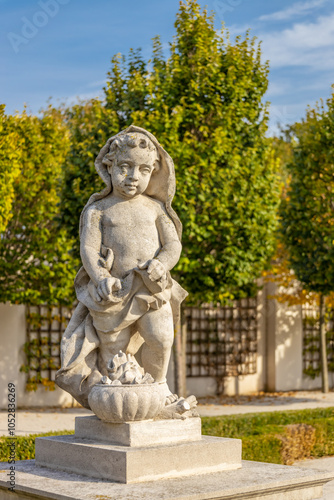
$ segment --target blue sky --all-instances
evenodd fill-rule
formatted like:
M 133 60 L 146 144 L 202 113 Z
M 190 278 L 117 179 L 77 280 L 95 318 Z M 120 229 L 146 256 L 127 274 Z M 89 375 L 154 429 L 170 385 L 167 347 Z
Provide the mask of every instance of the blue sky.
M 37 113 L 50 97 L 55 104 L 65 101 L 72 102 L 78 97 L 88 98 L 100 95 L 110 66 L 110 59 L 116 53 L 127 54 L 130 48 L 141 47 L 147 60 L 151 55 L 152 37 L 159 34 L 166 49 L 174 34 L 174 23 L 180 0 L 32 0 L 0 0 L 0 28 L 1 37 L 0 52 L 2 72 L 0 76 L 0 101 L 6 104 L 7 112 L 21 111 L 25 102 L 32 113 Z M 327 99 L 331 93 L 331 85 L 334 81 L 334 2 L 330 0 L 303 0 L 295 2 L 284 0 L 208 0 L 199 3 L 216 12 L 217 30 L 223 21 L 233 37 L 239 34 L 243 35 L 247 29 L 262 42 L 263 57 L 270 60 L 269 90 L 266 97 L 271 103 L 271 133 L 275 132 L 276 124 L 292 123 L 304 116 L 307 104 L 314 105 L 320 98 Z

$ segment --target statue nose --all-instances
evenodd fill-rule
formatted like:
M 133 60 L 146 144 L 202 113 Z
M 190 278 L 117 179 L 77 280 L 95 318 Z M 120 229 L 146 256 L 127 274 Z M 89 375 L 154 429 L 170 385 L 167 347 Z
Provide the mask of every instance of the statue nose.
M 131 179 L 136 180 L 140 179 L 139 178 L 139 168 L 137 167 L 135 167 L 131 169 L 130 174 Z

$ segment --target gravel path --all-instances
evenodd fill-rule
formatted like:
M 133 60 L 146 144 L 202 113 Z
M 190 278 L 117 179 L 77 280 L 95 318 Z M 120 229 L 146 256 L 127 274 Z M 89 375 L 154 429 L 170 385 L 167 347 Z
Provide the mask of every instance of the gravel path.
M 202 399 L 199 402 L 198 410 L 201 416 L 211 416 L 241 414 L 249 413 L 279 411 L 334 407 L 334 391 L 326 394 L 320 392 L 304 392 L 273 393 L 275 394 L 261 393 L 250 396 L 229 397 L 225 396 Z M 70 430 L 74 428 L 74 420 L 76 416 L 81 416 L 93 414 L 89 411 L 82 408 L 67 408 L 35 409 L 34 408 L 17 410 L 16 415 L 16 435 L 23 435 L 52 431 Z M 0 435 L 7 435 L 7 411 L 0 411 Z

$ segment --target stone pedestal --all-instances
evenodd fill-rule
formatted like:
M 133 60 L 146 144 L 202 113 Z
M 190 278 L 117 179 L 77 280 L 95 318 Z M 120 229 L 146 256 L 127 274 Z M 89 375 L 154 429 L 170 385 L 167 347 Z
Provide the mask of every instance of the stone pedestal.
M 49 500 L 191 500 L 260 500 L 312 500 L 322 498 L 322 486 L 333 478 L 333 473 L 271 464 L 241 461 L 241 440 L 201 436 L 199 419 L 130 422 L 122 424 L 111 424 L 102 422 L 95 417 L 77 417 L 75 435 L 36 438 L 36 460 L 15 462 L 15 492 L 8 491 L 8 463 L 2 465 L 0 473 L 0 500 L 26 500 L 30 499 Z
M 133 447 L 165 445 L 184 442 L 201 440 L 201 418 L 190 418 L 183 420 L 177 420 L 137 421 L 114 424 L 107 423 L 102 421 L 95 416 L 87 416 L 85 417 L 76 417 L 75 422 L 75 437 L 106 442 L 113 444 Z
M 201 437 L 201 425 L 200 418 L 192 418 L 185 420 L 142 421 L 119 424 L 104 423 L 95 417 L 76 417 L 75 436 L 55 436 L 36 438 L 36 464 L 51 468 L 123 483 L 131 483 L 217 472 L 241 468 L 241 440 L 207 436 Z

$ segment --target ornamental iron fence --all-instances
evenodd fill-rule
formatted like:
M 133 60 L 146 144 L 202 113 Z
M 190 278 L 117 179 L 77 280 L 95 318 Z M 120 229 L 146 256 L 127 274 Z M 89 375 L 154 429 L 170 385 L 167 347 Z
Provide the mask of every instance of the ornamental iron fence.
M 320 341 L 319 312 L 319 308 L 317 305 L 307 304 L 302 306 L 303 339 L 303 373 L 308 376 L 314 379 L 321 374 Z M 325 315 L 325 322 L 327 347 L 328 372 L 334 372 L 334 309 L 327 309 Z
M 223 384 L 225 378 L 231 376 L 249 375 L 257 373 L 258 329 L 257 298 L 246 298 L 234 302 L 229 306 L 221 306 L 217 307 L 205 306 L 199 308 L 191 307 L 185 309 L 185 319 L 187 332 L 186 355 L 187 377 L 214 377 L 219 385 Z
M 26 386 L 27 390 L 36 390 L 39 383 L 52 390 L 55 388 L 55 373 L 60 367 L 60 344 L 62 336 L 68 324 L 72 314 L 73 309 L 59 305 L 55 306 L 40 305 L 38 306 L 26 306 L 27 332 L 27 340 L 24 346 L 24 351 L 26 355 L 26 364 L 21 366 L 21 371 L 27 372 L 27 382 Z

